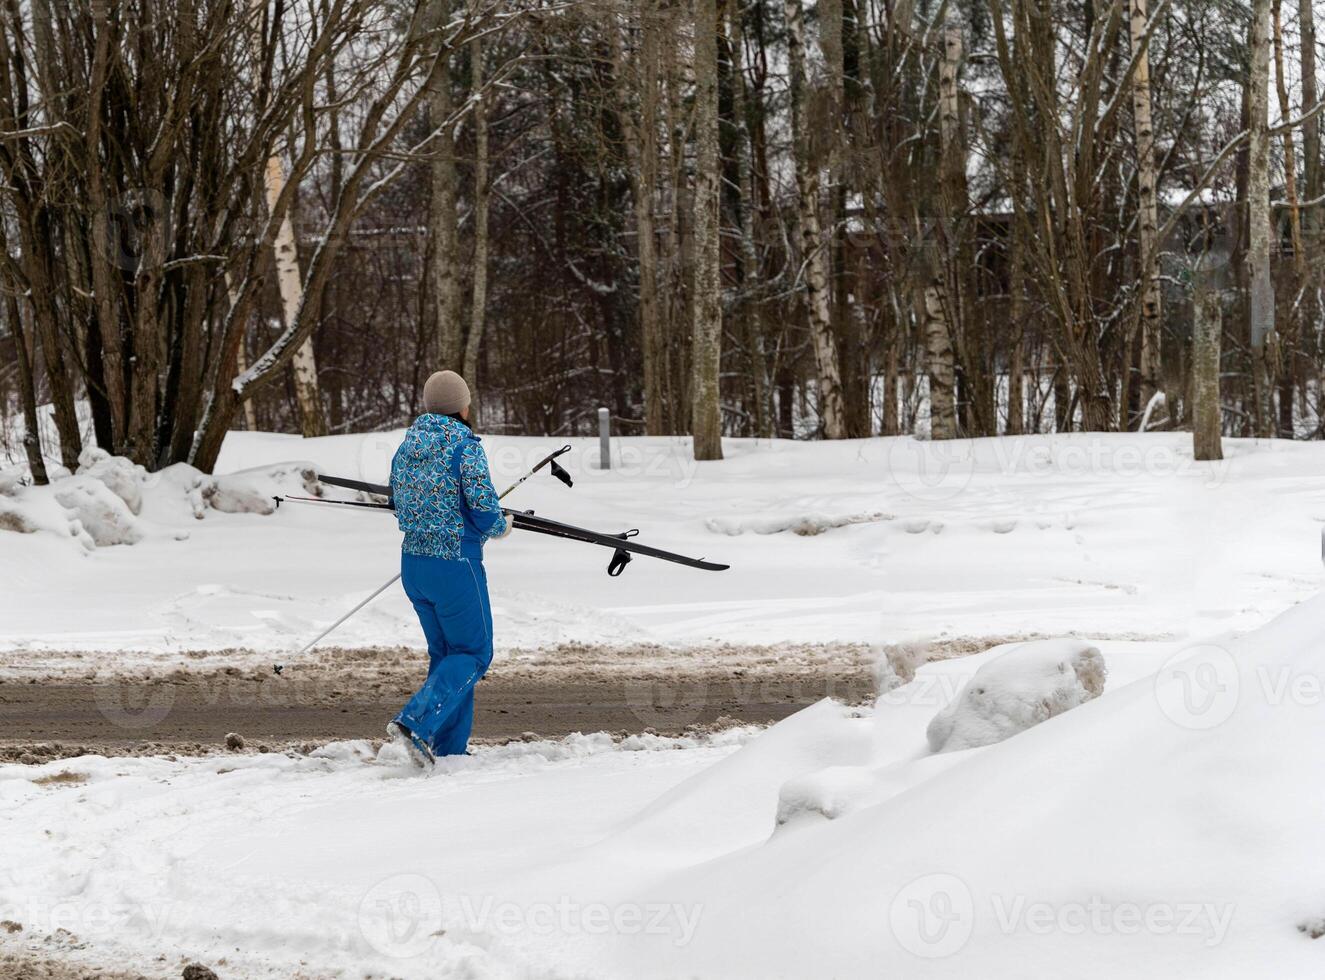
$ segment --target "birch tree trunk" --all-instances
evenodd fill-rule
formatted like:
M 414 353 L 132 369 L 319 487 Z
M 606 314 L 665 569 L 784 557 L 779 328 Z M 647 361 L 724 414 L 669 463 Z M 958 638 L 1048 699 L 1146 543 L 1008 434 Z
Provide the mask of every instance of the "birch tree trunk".
M 476 380 L 479 350 L 484 331 L 487 296 L 489 241 L 489 210 L 490 186 L 487 112 L 484 94 L 483 59 L 484 52 L 481 40 L 477 37 L 470 42 L 473 110 L 475 145 L 474 180 L 474 207 L 475 231 L 470 327 L 466 340 L 462 375 L 473 386 Z
M 726 52 L 731 79 L 732 116 L 734 133 L 733 144 L 737 185 L 736 204 L 740 243 L 740 289 L 743 294 L 735 309 L 740 319 L 735 329 L 742 335 L 747 350 L 752 431 L 757 438 L 770 438 L 772 434 L 772 415 L 769 397 L 768 357 L 765 351 L 761 310 L 753 295 L 759 285 L 760 265 L 755 226 L 756 205 L 750 128 L 748 124 L 742 17 L 743 2 L 727 3 Z
M 930 378 L 931 416 L 931 439 L 950 439 L 958 436 L 956 404 L 954 341 L 962 313 L 961 281 L 965 273 L 955 245 L 959 234 L 957 226 L 966 209 L 965 153 L 960 134 L 960 100 L 957 76 L 963 50 L 960 25 L 950 20 L 942 30 L 939 82 L 940 188 L 940 226 L 937 240 L 929 250 L 930 278 L 924 294 L 926 351 Z
M 823 242 L 818 211 L 820 180 L 818 162 L 812 159 L 808 129 L 804 29 L 801 0 L 783 0 L 787 31 L 790 111 L 797 191 L 800 255 L 805 277 L 805 297 L 817 367 L 821 421 L 825 438 L 836 439 L 845 437 L 845 422 L 840 373 L 830 314 L 827 260 L 828 254 Z
M 1162 315 L 1158 232 L 1157 184 L 1147 32 L 1148 0 L 1130 0 L 1130 29 L 1131 47 L 1136 63 L 1132 84 L 1134 132 L 1137 157 L 1138 221 L 1141 275 L 1140 340 L 1140 403 L 1145 406 L 1159 389 L 1163 375 L 1161 352 L 1161 329 Z
M 310 335 L 300 344 L 291 361 L 291 366 L 303 437 L 315 437 L 327 434 L 322 408 L 312 339 Z M 296 320 L 303 301 L 303 289 L 297 250 L 297 243 L 288 207 L 282 218 L 273 245 L 274 260 L 286 328 Z M 264 183 L 268 209 L 275 209 L 286 182 L 284 166 L 279 156 L 272 156 L 267 161 L 264 173 Z
M 1290 238 L 1293 251 L 1291 296 L 1297 297 L 1306 281 L 1307 271 L 1297 180 L 1295 143 L 1293 129 L 1289 127 L 1283 130 L 1284 180 L 1285 202 L 1288 211 Z M 1301 302 L 1290 304 L 1286 329 L 1278 331 L 1279 343 L 1277 363 L 1279 399 L 1278 408 L 1278 433 L 1281 438 L 1293 439 L 1294 356 L 1301 330 Z M 1280 0 L 1272 0 L 1273 53 L 1278 103 L 1281 119 L 1292 118 L 1291 105 L 1285 77 L 1285 61 Z
M 1248 183 L 1249 248 L 1247 257 L 1249 276 L 1249 325 L 1257 434 L 1263 437 L 1273 437 L 1276 428 L 1272 408 L 1272 360 L 1276 342 L 1274 293 L 1270 265 L 1271 250 L 1270 181 L 1270 133 L 1268 121 L 1268 83 L 1269 79 L 1271 0 L 1253 0 L 1250 42 L 1251 66 L 1248 82 L 1249 126 Z
M 953 350 L 944 305 L 944 298 L 941 278 L 937 274 L 924 292 L 925 338 L 928 373 L 931 426 L 931 439 L 944 440 L 957 438 L 957 431 Z
M 717 0 L 694 0 L 694 70 L 695 74 L 694 133 L 696 152 L 694 194 L 694 281 L 692 307 L 693 326 L 692 427 L 694 459 L 699 460 L 722 459 L 720 401 L 721 305 L 719 221 L 720 207 L 720 176 L 717 38 L 719 27 Z
M 299 264 L 297 244 L 291 216 L 292 204 L 282 216 L 273 245 L 273 255 L 283 312 L 283 324 L 286 329 L 296 320 L 303 301 L 303 285 Z M 291 361 L 291 369 L 303 437 L 325 436 L 327 430 L 321 402 L 313 343 L 310 334 L 298 347 Z M 275 211 L 287 181 L 284 165 L 278 153 L 273 153 L 266 161 L 264 172 L 264 188 L 269 212 Z M 252 43 L 255 61 L 260 63 L 262 56 L 262 11 L 264 0 L 250 0 L 250 10 L 254 16 L 254 32 Z

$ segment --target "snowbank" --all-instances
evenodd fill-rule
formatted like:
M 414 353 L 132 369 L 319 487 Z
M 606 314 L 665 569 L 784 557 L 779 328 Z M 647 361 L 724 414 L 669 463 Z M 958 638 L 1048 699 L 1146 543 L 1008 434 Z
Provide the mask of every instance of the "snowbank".
M 96 447 L 88 447 L 80 454 L 78 474 L 95 478 L 121 499 L 133 515 L 141 514 L 143 485 L 148 482 L 148 474 L 144 468 L 123 457 L 116 457 Z
M 121 497 L 98 479 L 86 476 L 74 476 L 53 482 L 50 488 L 56 501 L 75 519 L 97 547 L 137 543 L 144 536 L 133 512 Z
M 75 475 L 54 467 L 48 486 L 26 486 L 20 469 L 9 470 L 0 484 L 0 530 L 29 534 L 45 530 L 62 539 L 75 541 L 86 551 L 104 547 L 136 544 L 149 536 L 186 540 L 188 533 L 171 526 L 187 515 L 200 520 L 211 510 L 228 514 L 272 514 L 276 508 L 274 496 L 291 492 L 321 494 L 314 469 L 308 463 L 285 463 L 222 476 L 210 476 L 186 464 L 175 464 L 153 475 L 124 457 L 112 456 L 94 446 L 80 454 L 80 465 Z
M 659 897 L 704 909 L 703 922 L 684 949 L 662 939 L 618 935 L 591 956 L 604 972 L 644 977 L 933 977 L 1218 978 L 1319 976 L 1322 952 L 1311 938 L 1325 910 L 1318 870 L 1325 862 L 1325 842 L 1318 829 L 1320 787 L 1325 784 L 1325 753 L 1304 748 L 1319 743 L 1321 677 L 1325 675 L 1325 598 L 1318 597 L 1247 637 L 1182 652 L 1145 676 L 1011 738 L 971 752 L 915 755 L 919 713 L 884 704 L 879 713 L 909 716 L 910 736 L 880 745 L 870 770 L 825 769 L 799 787 L 820 786 L 822 817 L 812 820 L 804 807 L 791 833 L 641 882 L 631 900 Z M 890 772 L 898 784 L 881 802 L 853 807 L 851 797 L 875 794 L 870 777 Z M 827 820 L 835 795 L 845 812 Z
M 1099 696 L 1104 690 L 1106 667 L 1097 647 L 1075 639 L 1054 639 L 1022 643 L 981 667 L 959 695 L 933 718 L 927 729 L 928 742 L 933 752 L 948 752 L 996 743 Z

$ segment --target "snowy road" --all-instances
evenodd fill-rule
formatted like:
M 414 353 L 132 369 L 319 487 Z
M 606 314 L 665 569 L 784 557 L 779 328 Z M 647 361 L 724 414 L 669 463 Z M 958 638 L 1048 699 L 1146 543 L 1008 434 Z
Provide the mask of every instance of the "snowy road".
M 278 678 L 268 668 L 177 671 L 157 679 L 129 673 L 90 681 L 68 676 L 0 680 L 0 761 L 30 761 L 92 753 L 107 755 L 158 753 L 192 754 L 222 750 L 227 733 L 239 732 L 251 747 L 296 748 L 344 739 L 382 740 L 384 725 L 417 688 L 425 658 L 415 651 L 337 650 L 324 652 L 314 668 L 290 669 Z M 498 663 L 478 688 L 475 735 L 480 742 L 499 742 L 531 734 L 554 739 L 576 732 L 638 732 L 648 728 L 667 735 L 720 725 L 772 723 L 827 696 L 854 705 L 874 696 L 873 651 L 843 646 L 800 650 L 797 656 L 763 647 L 726 649 L 721 670 L 652 648 L 626 649 L 582 646 L 566 656 L 529 665 Z

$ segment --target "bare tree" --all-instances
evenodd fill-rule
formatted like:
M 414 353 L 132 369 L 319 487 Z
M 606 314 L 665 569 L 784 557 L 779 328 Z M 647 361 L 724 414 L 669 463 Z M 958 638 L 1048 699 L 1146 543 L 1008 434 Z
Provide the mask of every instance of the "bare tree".
M 463 371 L 464 325 L 461 319 L 462 295 L 458 222 L 458 176 L 455 131 L 448 123 L 454 112 L 451 73 L 452 50 L 446 46 L 440 28 L 437 33 L 436 67 L 429 82 L 427 96 L 429 123 L 435 134 L 430 150 L 431 184 L 428 225 L 431 254 L 428 286 L 431 305 L 425 315 L 431 322 L 438 341 L 439 367 Z M 451 8 L 451 0 L 429 0 L 432 23 L 438 27 L 447 23 Z
M 1194 459 L 1201 461 L 1222 459 L 1222 418 L 1220 388 L 1220 367 L 1222 340 L 1222 295 L 1228 252 L 1226 248 L 1221 251 L 1206 251 L 1197 258 L 1192 269 L 1193 318 L 1192 389 L 1193 406 L 1192 423 Z
M 487 107 L 484 86 L 484 44 L 478 36 L 469 43 L 471 67 L 471 92 L 475 147 L 474 166 L 474 239 L 470 326 L 465 342 L 463 376 L 472 382 L 477 378 L 478 358 L 486 321 L 489 251 L 489 213 L 490 187 Z M 479 0 L 470 0 L 476 8 Z
M 722 459 L 720 366 L 722 318 L 719 229 L 720 197 L 720 175 L 717 40 L 720 23 L 716 0 L 695 0 L 694 37 L 695 101 L 694 133 L 696 150 L 694 200 L 694 255 L 692 427 L 695 460 Z

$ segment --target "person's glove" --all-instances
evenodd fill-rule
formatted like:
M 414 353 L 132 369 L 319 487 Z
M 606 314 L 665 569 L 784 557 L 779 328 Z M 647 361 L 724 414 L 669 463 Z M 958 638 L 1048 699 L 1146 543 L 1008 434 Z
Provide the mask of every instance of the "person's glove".
M 508 537 L 514 528 L 514 521 L 512 515 L 504 515 L 505 525 L 505 529 L 499 534 L 493 536 L 494 539 L 502 539 Z

